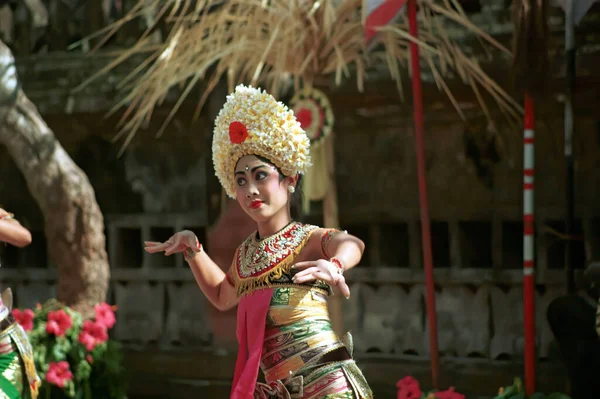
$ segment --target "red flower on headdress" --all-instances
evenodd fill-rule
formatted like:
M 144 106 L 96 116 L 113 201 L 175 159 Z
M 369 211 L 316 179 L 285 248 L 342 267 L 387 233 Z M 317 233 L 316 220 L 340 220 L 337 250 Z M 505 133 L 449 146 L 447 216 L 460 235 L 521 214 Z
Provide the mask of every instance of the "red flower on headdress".
M 246 127 L 241 122 L 235 121 L 229 124 L 229 133 L 230 141 L 235 144 L 240 144 L 245 141 L 248 136 L 248 132 Z

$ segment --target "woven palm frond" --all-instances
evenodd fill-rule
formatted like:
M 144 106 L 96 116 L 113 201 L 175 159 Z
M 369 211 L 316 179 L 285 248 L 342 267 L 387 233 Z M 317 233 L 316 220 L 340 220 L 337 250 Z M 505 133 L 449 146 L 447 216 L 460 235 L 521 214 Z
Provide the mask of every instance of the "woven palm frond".
M 512 126 L 521 119 L 522 107 L 503 88 L 486 74 L 473 56 L 466 53 L 457 41 L 450 36 L 447 27 L 449 23 L 458 25 L 478 38 L 484 49 L 491 46 L 505 55 L 512 56 L 509 50 L 479 28 L 469 21 L 457 0 L 436 1 L 432 0 L 420 0 L 419 5 L 419 38 L 417 42 L 421 50 L 422 66 L 428 67 L 430 73 L 439 89 L 445 92 L 461 118 L 465 120 L 465 116 L 446 81 L 450 77 L 457 78 L 471 87 L 483 113 L 489 121 L 493 122 L 493 117 L 482 93 L 487 93 Z M 398 80 L 401 75 L 401 68 L 408 68 L 410 42 L 415 40 L 408 32 L 408 20 L 402 17 L 397 23 L 379 29 L 380 33 L 377 40 L 382 42 L 391 75 L 401 89 L 401 84 Z
M 181 87 L 181 94 L 159 132 L 159 136 L 191 91 L 201 79 L 206 86 L 197 108 L 198 113 L 219 81 L 225 77 L 231 91 L 237 82 L 260 85 L 277 96 L 287 81 L 292 81 L 295 89 L 304 86 L 312 86 L 316 77 L 333 76 L 337 85 L 354 73 L 359 90 L 363 90 L 366 71 L 371 63 L 385 58 L 393 79 L 402 93 L 401 73 L 407 64 L 410 36 L 404 19 L 380 29 L 374 43 L 365 43 L 362 0 L 323 0 L 319 1 L 285 0 L 142 0 L 120 21 L 105 29 L 102 34 L 113 35 L 126 21 L 152 13 L 155 21 L 162 19 L 170 25 L 170 32 L 164 43 L 158 45 L 149 39 L 152 25 L 133 47 L 119 53 L 113 62 L 82 85 L 101 76 L 131 56 L 141 53 L 149 54 L 145 62 L 133 71 L 121 85 L 125 93 L 115 110 L 127 104 L 119 137 L 126 133 L 125 147 L 144 122 L 148 121 L 154 108 L 162 102 L 171 88 Z M 422 0 L 420 4 L 420 36 L 418 41 L 425 65 L 429 67 L 439 88 L 447 93 L 460 115 L 464 115 L 444 80 L 451 73 L 472 87 L 485 114 L 491 117 L 479 89 L 489 93 L 502 111 L 512 119 L 520 117 L 520 106 L 485 74 L 475 61 L 464 53 L 458 45 L 444 32 L 444 19 L 460 25 L 489 44 L 507 53 L 506 49 L 471 23 L 455 0 Z M 383 45 L 384 51 L 369 50 L 377 47 L 377 40 Z
M 531 94 L 542 94 L 547 85 L 549 70 L 549 58 L 548 54 L 549 38 L 548 18 L 549 6 L 549 0 L 512 0 L 512 17 L 515 28 L 513 38 L 513 49 L 515 56 L 513 66 L 513 77 L 516 87 Z

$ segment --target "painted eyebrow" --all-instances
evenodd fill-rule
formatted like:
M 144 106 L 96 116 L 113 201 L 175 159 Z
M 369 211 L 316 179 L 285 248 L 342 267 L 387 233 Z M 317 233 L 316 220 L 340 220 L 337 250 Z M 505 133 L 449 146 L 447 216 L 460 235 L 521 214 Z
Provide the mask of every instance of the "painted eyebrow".
M 258 165 L 250 170 L 250 173 L 254 173 L 258 169 L 266 167 L 266 165 Z M 243 171 L 236 171 L 235 173 L 236 177 L 238 174 L 244 175 L 246 173 Z

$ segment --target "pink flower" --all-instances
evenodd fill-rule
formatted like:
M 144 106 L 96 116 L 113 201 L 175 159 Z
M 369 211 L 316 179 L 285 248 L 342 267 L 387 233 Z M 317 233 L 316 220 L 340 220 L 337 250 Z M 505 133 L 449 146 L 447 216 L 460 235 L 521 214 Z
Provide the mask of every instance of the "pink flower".
M 82 332 L 80 334 L 78 338 L 79 342 L 85 346 L 88 351 L 92 351 L 95 347 L 97 345 L 107 341 L 108 339 L 107 327 L 103 324 L 90 320 L 86 320 L 83 324 Z
M 91 355 L 89 354 L 87 354 L 86 357 L 86 359 L 89 364 L 93 364 L 94 362 L 94 361 Z
M 433 393 L 437 399 L 465 399 L 465 395 L 463 395 L 459 393 L 454 391 L 454 387 L 449 387 L 451 388 L 445 391 L 437 392 Z
M 55 385 L 61 388 L 65 386 L 66 382 L 70 381 L 74 377 L 70 370 L 69 363 L 65 361 L 61 361 L 59 362 L 52 362 L 49 364 L 49 368 L 46 374 L 46 381 L 51 384 Z
M 422 392 L 420 389 L 418 381 L 411 377 L 412 376 L 408 376 L 397 382 L 396 386 L 398 389 L 397 395 L 397 399 L 418 399 L 422 397 Z
M 62 308 L 60 310 L 49 312 L 48 317 L 48 321 L 46 327 L 46 332 L 49 334 L 53 334 L 57 336 L 61 336 L 72 327 L 72 319 Z
M 106 326 L 108 330 L 113 327 L 116 322 L 115 315 L 113 309 L 110 305 L 106 303 L 102 303 L 94 307 L 95 313 L 95 321 Z
M 26 309 L 22 311 L 18 309 L 12 309 L 12 313 L 16 320 L 18 324 L 22 326 L 25 331 L 29 331 L 33 329 L 33 325 L 34 313 L 31 309 Z

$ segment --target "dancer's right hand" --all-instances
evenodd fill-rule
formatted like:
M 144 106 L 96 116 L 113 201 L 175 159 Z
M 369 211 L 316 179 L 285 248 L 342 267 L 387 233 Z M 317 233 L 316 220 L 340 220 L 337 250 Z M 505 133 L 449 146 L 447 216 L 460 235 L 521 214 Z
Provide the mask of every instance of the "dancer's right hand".
M 149 241 L 144 242 L 146 251 L 150 253 L 164 252 L 166 256 L 176 253 L 184 252 L 189 248 L 197 253 L 201 251 L 202 247 L 194 233 L 188 230 L 184 230 L 175 234 L 164 243 Z

